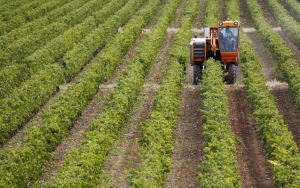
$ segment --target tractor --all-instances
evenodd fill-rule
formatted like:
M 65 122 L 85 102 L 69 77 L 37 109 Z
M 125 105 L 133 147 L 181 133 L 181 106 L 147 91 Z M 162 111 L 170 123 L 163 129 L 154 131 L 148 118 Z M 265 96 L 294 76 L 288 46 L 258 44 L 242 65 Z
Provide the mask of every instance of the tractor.
M 210 58 L 214 58 L 216 61 L 221 62 L 221 67 L 224 73 L 223 77 L 223 81 L 229 84 L 234 84 L 236 80 L 236 67 L 239 63 L 240 60 L 239 55 L 239 36 L 240 26 L 238 21 L 232 21 L 228 18 L 225 22 L 219 22 L 218 27 L 204 27 L 204 37 L 196 37 L 191 39 L 190 46 L 190 62 L 193 67 L 193 83 L 196 85 L 201 81 L 202 77 L 202 70 L 205 69 L 205 62 Z

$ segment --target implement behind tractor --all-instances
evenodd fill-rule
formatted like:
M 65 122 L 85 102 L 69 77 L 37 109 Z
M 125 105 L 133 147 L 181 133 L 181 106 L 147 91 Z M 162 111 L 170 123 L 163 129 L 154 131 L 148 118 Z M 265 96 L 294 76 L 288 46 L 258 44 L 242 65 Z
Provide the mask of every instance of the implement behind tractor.
M 190 44 L 190 62 L 193 67 L 193 82 L 197 85 L 202 78 L 202 70 L 205 69 L 205 61 L 212 57 L 216 60 L 221 62 L 224 75 L 224 81 L 228 84 L 234 84 L 236 80 L 236 67 L 239 63 L 239 29 L 240 29 L 238 21 L 230 21 L 228 17 L 227 21 L 220 22 L 218 27 L 206 27 L 204 30 L 204 37 L 198 38 L 192 38 Z

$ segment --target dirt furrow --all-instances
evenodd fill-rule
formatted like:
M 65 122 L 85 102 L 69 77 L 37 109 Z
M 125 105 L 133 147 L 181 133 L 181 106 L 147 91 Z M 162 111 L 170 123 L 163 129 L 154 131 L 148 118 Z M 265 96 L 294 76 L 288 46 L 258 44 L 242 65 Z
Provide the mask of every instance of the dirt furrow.
M 219 6 L 218 4 L 219 8 L 219 11 L 218 22 L 225 21 L 228 17 L 226 9 L 225 0 L 219 0 Z
M 227 86 L 226 92 L 228 100 L 230 124 L 232 128 L 233 133 L 237 136 L 237 146 L 236 144 L 237 151 L 238 169 L 240 174 L 242 178 L 241 185 L 246 188 L 251 187 L 256 187 L 263 188 L 274 187 L 272 180 L 271 170 L 271 166 L 265 157 L 265 153 L 262 141 L 257 139 L 257 135 L 255 129 L 255 121 L 251 117 L 251 113 L 249 101 L 247 99 L 247 95 L 244 87 Z
M 179 26 L 180 20 L 179 20 L 184 10 L 184 8 L 187 2 L 187 0 L 184 0 L 180 5 L 176 12 L 176 15 L 174 19 L 169 26 L 169 27 L 174 28 L 178 28 Z
M 197 180 L 197 177 L 200 172 L 198 166 L 201 163 L 203 155 L 203 141 L 204 139 L 202 135 L 202 122 L 200 109 L 202 104 L 202 98 L 200 95 L 199 89 L 194 86 L 190 85 L 186 85 L 183 89 L 181 93 L 181 103 L 177 120 L 175 134 L 175 149 L 172 158 L 173 164 L 173 168 L 167 176 L 167 182 L 166 187 L 170 188 L 173 187 L 199 187 L 199 184 Z
M 197 16 L 194 21 L 194 28 L 196 29 L 200 29 L 204 27 L 205 11 L 205 4 L 207 0 L 199 0 L 199 12 Z M 197 33 L 195 33 L 193 34 L 198 36 Z
M 269 87 L 271 95 L 272 94 L 273 95 L 280 113 L 281 115 L 282 113 L 285 124 L 288 126 L 289 131 L 291 131 L 293 135 L 295 141 L 299 149 L 300 147 L 300 117 L 300 111 L 296 108 L 291 91 L 289 90 L 287 85 L 276 85 L 278 86 Z

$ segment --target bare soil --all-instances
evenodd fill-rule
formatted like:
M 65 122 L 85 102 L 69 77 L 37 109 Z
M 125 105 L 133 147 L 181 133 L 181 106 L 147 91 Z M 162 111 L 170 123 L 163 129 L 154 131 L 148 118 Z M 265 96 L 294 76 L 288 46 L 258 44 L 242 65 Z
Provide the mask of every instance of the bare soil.
M 275 18 L 271 12 L 268 8 L 263 0 L 257 0 L 257 1 L 261 7 L 262 10 L 265 18 L 268 22 L 273 28 L 275 27 L 279 27 L 279 26 Z
M 298 62 L 300 67 L 300 49 L 290 41 L 288 37 L 284 34 L 284 33 L 281 29 L 276 31 L 281 37 L 284 41 L 286 46 L 290 49 L 295 56 L 295 58 Z
M 193 23 L 195 29 L 200 29 L 204 27 L 205 11 L 205 4 L 207 0 L 199 0 L 199 12 L 197 16 L 194 21 L 194 25 Z
M 243 0 L 239 0 L 238 3 L 239 3 L 240 15 L 240 20 L 242 27 L 247 28 L 253 27 L 252 26 L 252 25 L 250 21 L 250 19 L 248 15 L 249 15 L 247 9 L 246 4 Z
M 228 100 L 230 124 L 232 128 L 233 133 L 237 136 L 237 142 L 236 146 L 237 150 L 238 169 L 242 179 L 241 185 L 245 188 L 254 187 L 265 188 L 274 187 L 272 180 L 271 170 L 271 166 L 265 157 L 265 152 L 262 141 L 257 139 L 257 135 L 255 129 L 255 121 L 251 118 L 251 114 L 250 105 L 247 99 L 247 95 L 244 87 L 228 86 L 226 90 Z
M 251 33 L 247 33 L 247 36 L 252 40 L 254 49 L 258 58 L 262 64 L 262 72 L 266 77 L 266 81 L 268 81 L 275 80 L 276 76 L 275 63 L 272 63 L 276 61 L 272 58 L 270 51 L 265 48 L 259 38 L 257 33 L 255 32 Z
M 200 165 L 203 157 L 203 145 L 204 139 L 202 135 L 202 122 L 200 109 L 202 105 L 202 98 L 200 95 L 199 88 L 190 85 L 186 85 L 183 89 L 181 93 L 181 103 L 177 120 L 175 134 L 175 142 L 176 140 L 175 149 L 172 158 L 172 162 L 173 168 L 167 176 L 167 182 L 166 187 L 170 188 L 177 187 L 199 187 L 199 182 L 197 181 L 197 177 L 200 172 L 198 165 Z
M 187 0 L 183 0 L 176 12 L 176 14 L 174 18 L 174 19 L 169 26 L 169 27 L 173 28 L 177 28 L 180 27 L 180 20 L 179 20 L 184 10 L 184 8 L 187 2 Z
M 219 22 L 226 20 L 228 18 L 225 2 L 225 0 L 219 0 L 219 6 L 218 4 L 219 8 L 219 12 L 218 21 Z
M 268 87 L 270 88 L 270 92 L 273 96 L 276 102 L 277 102 L 277 106 L 281 115 L 283 115 L 283 118 L 285 123 L 288 127 L 288 128 L 291 132 L 294 138 L 295 143 L 297 144 L 298 148 L 300 148 L 300 117 L 300 111 L 296 108 L 292 93 L 291 92 L 288 88 L 287 85 L 277 85 L 273 87 Z

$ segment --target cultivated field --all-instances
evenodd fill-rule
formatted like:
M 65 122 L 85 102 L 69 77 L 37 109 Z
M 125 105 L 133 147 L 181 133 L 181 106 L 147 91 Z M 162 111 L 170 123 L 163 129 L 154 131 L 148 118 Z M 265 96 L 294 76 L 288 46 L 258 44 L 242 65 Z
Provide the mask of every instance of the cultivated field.
M 0 0 L 0 187 L 195 187 L 300 187 L 300 158 L 299 154 L 300 140 L 300 2 L 296 0 L 71 0 Z M 216 26 L 219 21 L 224 21 L 228 18 L 241 22 L 240 47 L 241 63 L 237 68 L 237 84 L 225 85 L 222 80 L 221 65 L 213 60 L 208 60 L 201 84 L 193 85 L 193 68 L 189 63 L 189 41 L 194 36 L 203 36 L 203 27 Z

